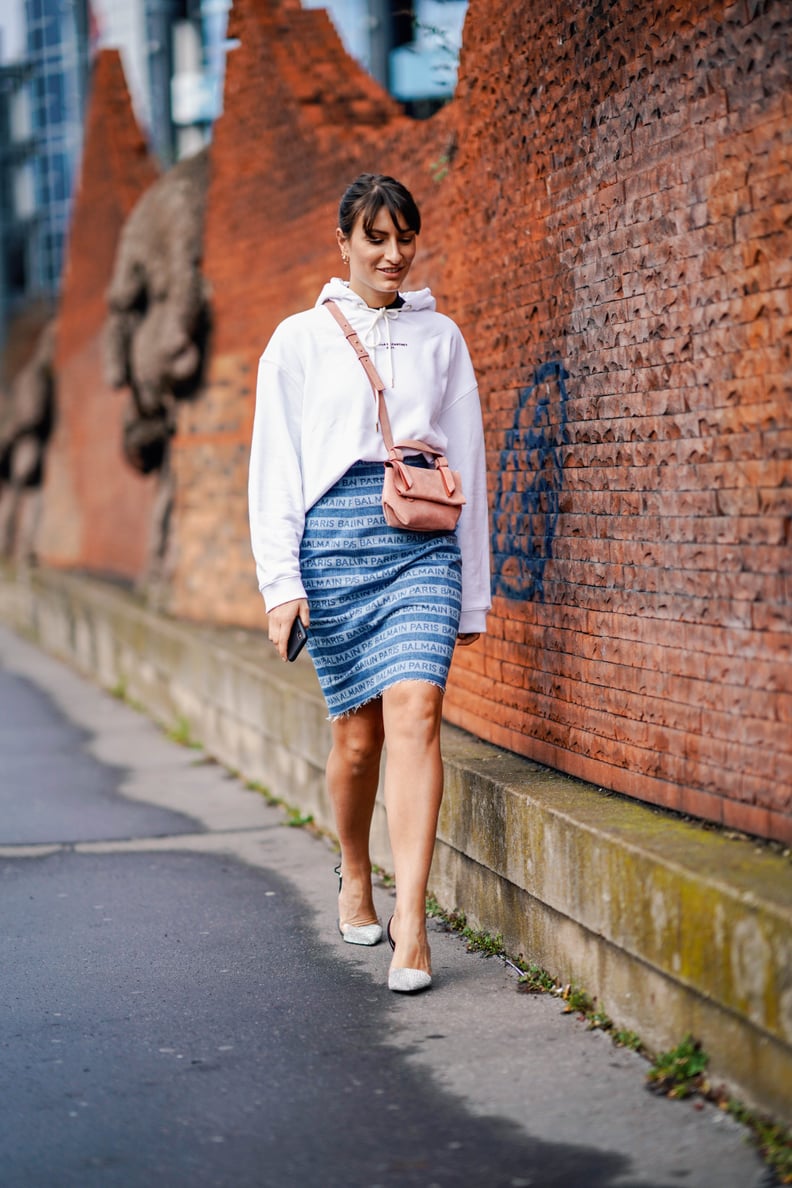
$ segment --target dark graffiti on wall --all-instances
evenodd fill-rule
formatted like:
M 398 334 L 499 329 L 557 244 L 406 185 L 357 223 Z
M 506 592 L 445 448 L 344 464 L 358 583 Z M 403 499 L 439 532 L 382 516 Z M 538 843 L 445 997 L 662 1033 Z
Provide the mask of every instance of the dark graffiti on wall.
M 544 600 L 545 569 L 551 557 L 558 520 L 563 476 L 561 450 L 565 433 L 568 373 L 559 361 L 549 361 L 537 369 L 530 384 L 521 390 L 511 429 L 507 431 L 501 453 L 492 513 L 493 593 L 514 600 Z

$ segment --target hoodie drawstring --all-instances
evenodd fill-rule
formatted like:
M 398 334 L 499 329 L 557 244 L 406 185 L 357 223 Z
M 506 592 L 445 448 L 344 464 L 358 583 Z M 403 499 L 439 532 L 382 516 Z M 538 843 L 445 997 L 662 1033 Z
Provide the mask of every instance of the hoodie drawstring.
M 391 334 L 390 330 L 391 318 L 397 318 L 401 308 L 394 308 L 382 307 L 372 312 L 373 316 L 369 324 L 362 332 L 360 336 L 365 346 L 371 349 L 383 344 L 382 327 L 384 323 L 390 376 L 389 387 L 393 389 L 395 382 L 395 374 Z

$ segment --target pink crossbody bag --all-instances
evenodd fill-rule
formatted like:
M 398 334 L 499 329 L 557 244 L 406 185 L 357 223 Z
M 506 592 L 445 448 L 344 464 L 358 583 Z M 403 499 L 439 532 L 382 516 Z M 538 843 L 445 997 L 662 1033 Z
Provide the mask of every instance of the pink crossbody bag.
M 325 304 L 354 350 L 364 369 L 371 384 L 378 411 L 378 422 L 388 454 L 384 472 L 382 503 L 385 520 L 391 527 L 415 531 L 452 531 L 456 526 L 463 506 L 466 502 L 459 473 L 450 469 L 447 458 L 425 442 L 410 440 L 394 445 L 384 394 L 385 386 L 360 339 L 335 302 L 328 300 Z M 432 457 L 434 467 L 426 468 L 411 465 L 404 460 L 404 450 L 419 452 Z

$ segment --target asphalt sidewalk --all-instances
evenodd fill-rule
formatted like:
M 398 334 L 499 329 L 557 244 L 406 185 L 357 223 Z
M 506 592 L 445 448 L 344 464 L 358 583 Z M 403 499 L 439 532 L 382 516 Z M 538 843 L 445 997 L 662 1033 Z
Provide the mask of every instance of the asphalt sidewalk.
M 389 949 L 346 946 L 337 934 L 333 846 L 327 840 L 287 824 L 284 814 L 206 756 L 165 737 L 145 715 L 112 698 L 10 632 L 0 627 L 0 670 L 8 706 L 31 698 L 31 714 L 46 714 L 52 730 L 40 730 L 39 776 L 25 783 L 20 775 L 36 737 L 0 717 L 0 742 L 15 759 L 0 787 L 0 869 L 15 890 L 2 915 L 8 964 L 24 951 L 35 880 L 54 877 L 64 899 L 97 873 L 115 890 L 121 914 L 164 863 L 156 910 L 164 922 L 184 909 L 182 898 L 169 907 L 167 891 L 207 899 L 203 910 L 250 963 L 246 995 L 224 1027 L 240 1031 L 229 1043 L 249 1047 L 252 1058 L 235 1075 L 254 1093 L 258 1078 L 269 1083 L 271 1111 L 293 1097 L 294 1084 L 329 1077 L 329 1097 L 318 1103 L 315 1125 L 299 1127 L 291 1142 L 251 1125 L 243 1146 L 234 1143 L 234 1110 L 200 1158 L 154 1180 L 132 1154 L 144 1150 L 152 1131 L 136 1127 L 135 1112 L 123 1111 L 128 1171 L 94 1170 L 84 1184 L 108 1185 L 279 1184 L 359 1186 L 507 1186 L 755 1188 L 772 1182 L 738 1124 L 710 1105 L 657 1098 L 644 1089 L 646 1062 L 568 1015 L 555 997 L 520 995 L 515 972 L 498 960 L 467 953 L 460 938 L 431 924 L 435 986 L 416 998 L 393 995 L 386 988 Z M 17 1107 L 14 1134 L 0 1130 L 0 1164 L 5 1142 L 20 1155 L 20 1135 L 35 1134 L 57 1163 L 62 1130 L 46 1124 L 61 1106 L 35 1084 Z M 273 1022 L 269 1009 L 287 984 L 305 1021 L 296 1048 L 270 1067 L 252 1055 Z M 229 1002 L 223 979 L 189 1014 L 213 1031 L 212 1001 L 221 1015 Z M 18 1061 L 25 1037 L 6 1004 L 2 1046 L 8 1073 L 9 1052 Z M 181 965 L 169 970 L 169 992 L 189 1002 L 190 987 Z M 138 925 L 134 934 L 141 966 L 156 966 L 151 940 Z M 59 1181 L 16 1179 L 3 1175 L 4 1188 L 62 1188 Z M 114 1034 L 103 1039 L 107 1078 L 115 1076 Z M 383 921 L 391 913 L 391 892 L 378 886 L 375 897 Z M 58 979 L 52 980 L 33 1005 L 46 1013 Z M 160 1166 L 168 1168 L 168 1128 L 159 1128 Z M 277 1150 L 292 1152 L 279 1172 L 265 1170 Z M 37 986 L 41 953 L 21 975 Z M 124 1092 L 145 1094 L 146 1074 L 128 1084 Z M 321 1114 L 332 1118 L 333 1140 L 321 1134 Z M 200 1110 L 196 1107 L 195 1134 L 207 1133 Z M 224 1070 L 223 1093 L 234 1083 L 234 1069 Z M 201 974 L 201 947 L 191 956 Z M 129 958 L 128 935 L 118 962 Z M 104 1138 L 112 1156 L 113 1135 Z

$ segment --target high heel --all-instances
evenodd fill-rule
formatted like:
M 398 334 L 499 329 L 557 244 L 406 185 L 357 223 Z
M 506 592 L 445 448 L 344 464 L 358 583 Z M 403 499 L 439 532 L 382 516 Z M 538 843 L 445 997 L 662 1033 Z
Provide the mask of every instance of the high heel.
M 383 931 L 379 921 L 360 926 L 348 924 L 342 924 L 339 919 L 338 924 L 339 932 L 346 943 L 367 946 L 374 946 L 382 940 Z M 341 864 L 339 863 L 333 872 L 338 876 L 340 894 L 342 885 Z
M 381 942 L 383 933 L 381 925 L 377 922 L 371 924 L 360 926 L 338 923 L 339 931 L 345 943 L 368 946 L 373 946 Z
M 390 971 L 388 979 L 388 988 L 395 992 L 412 994 L 431 988 L 432 982 L 431 976 L 424 971 L 408 968 L 401 968 Z
M 391 991 L 402 993 L 416 993 L 430 988 L 432 984 L 432 976 L 424 971 L 405 967 L 391 970 L 388 979 L 388 986 Z M 395 942 L 392 935 L 391 925 L 393 920 L 392 915 L 387 923 L 387 938 L 391 948 L 395 952 Z

